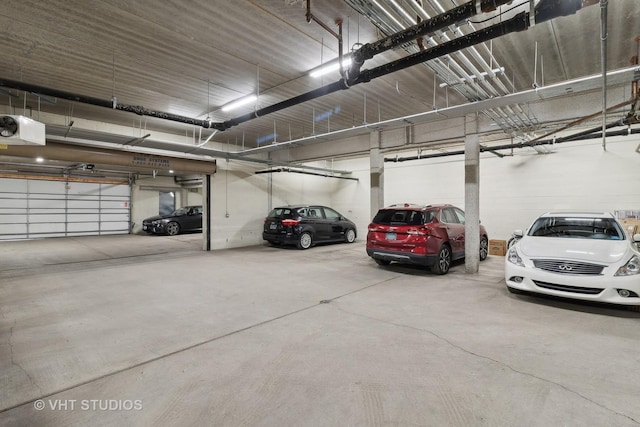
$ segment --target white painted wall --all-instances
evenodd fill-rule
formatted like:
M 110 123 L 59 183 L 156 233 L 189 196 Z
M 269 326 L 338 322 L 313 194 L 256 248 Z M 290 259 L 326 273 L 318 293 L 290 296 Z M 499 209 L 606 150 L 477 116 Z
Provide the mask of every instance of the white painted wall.
M 481 156 L 480 169 L 480 217 L 491 238 L 507 240 L 515 228 L 526 229 L 538 215 L 551 210 L 595 210 L 608 211 L 640 209 L 640 154 L 635 151 L 640 137 L 608 138 L 606 151 L 602 150 L 601 140 L 557 144 L 551 154 L 537 154 L 532 149 L 517 150 L 514 156 L 501 158 L 484 152 Z M 436 159 L 421 160 L 402 163 L 385 163 L 385 204 L 406 202 L 423 203 L 451 203 L 464 209 L 464 156 L 453 156 Z
M 219 161 L 216 174 L 211 177 L 211 249 L 217 249 L 239 247 L 260 244 L 262 240 L 261 238 L 263 219 L 266 215 L 268 197 L 267 178 L 263 175 L 254 175 L 255 171 L 262 168 L 251 164 L 232 161 Z
M 352 213 L 357 212 L 356 218 L 360 218 L 361 212 L 368 212 L 368 164 L 368 159 L 360 159 L 351 165 L 367 165 L 359 174 L 367 178 L 366 182 L 347 181 L 312 175 L 282 172 L 267 174 L 255 174 L 256 171 L 268 169 L 266 167 L 238 161 L 218 161 L 218 172 L 212 178 L 211 249 L 220 249 L 264 244 L 262 237 L 264 219 L 271 208 L 283 205 L 303 203 L 319 204 L 334 207 L 344 215 L 353 220 Z M 309 163 L 310 166 L 327 167 L 324 162 Z M 362 217 L 363 221 L 368 221 L 367 217 Z
M 527 227 L 539 214 L 551 210 L 640 210 L 640 154 L 635 151 L 640 143 L 640 137 L 632 137 L 607 139 L 607 152 L 602 149 L 600 140 L 557 144 L 551 154 L 538 154 L 532 149 L 517 149 L 513 156 L 500 158 L 488 153 L 482 153 L 480 164 L 480 216 L 492 239 L 508 239 L 514 229 Z M 354 157 L 327 162 L 317 161 L 309 165 L 352 171 L 356 181 L 292 173 L 254 174 L 259 170 L 265 170 L 265 166 L 236 161 L 218 161 L 218 171 L 212 178 L 212 249 L 219 249 L 264 244 L 262 237 L 263 221 L 271 206 L 300 203 L 315 203 L 331 206 L 355 222 L 358 228 L 358 239 L 364 239 L 370 218 L 369 157 Z M 384 177 L 385 189 L 385 205 L 396 203 L 451 203 L 464 209 L 464 157 L 455 156 L 398 163 L 385 163 Z M 142 218 L 157 213 L 157 196 L 134 188 L 134 219 L 138 224 Z M 199 194 L 186 193 L 190 205 Z M 398 156 L 416 154 L 415 149 Z

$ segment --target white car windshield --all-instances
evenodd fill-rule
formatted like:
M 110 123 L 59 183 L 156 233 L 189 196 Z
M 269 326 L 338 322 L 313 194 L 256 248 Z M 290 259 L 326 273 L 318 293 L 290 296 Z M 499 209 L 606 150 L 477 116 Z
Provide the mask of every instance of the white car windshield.
M 615 220 L 610 218 L 568 217 L 557 217 L 555 216 L 538 218 L 527 233 L 529 236 L 546 237 L 581 238 L 615 240 L 625 240 L 624 232 Z

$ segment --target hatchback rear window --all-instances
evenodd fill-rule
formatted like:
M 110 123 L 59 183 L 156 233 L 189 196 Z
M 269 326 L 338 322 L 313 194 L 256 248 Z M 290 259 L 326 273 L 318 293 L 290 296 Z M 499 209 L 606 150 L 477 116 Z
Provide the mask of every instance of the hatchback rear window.
M 425 212 L 421 211 L 401 209 L 384 209 L 379 211 L 378 212 L 372 222 L 376 224 L 389 225 L 419 225 L 430 222 L 432 221 L 434 212 L 429 210 Z
M 296 213 L 297 212 L 293 209 L 289 208 L 275 208 L 269 213 L 268 217 L 273 218 L 289 218 L 293 217 Z

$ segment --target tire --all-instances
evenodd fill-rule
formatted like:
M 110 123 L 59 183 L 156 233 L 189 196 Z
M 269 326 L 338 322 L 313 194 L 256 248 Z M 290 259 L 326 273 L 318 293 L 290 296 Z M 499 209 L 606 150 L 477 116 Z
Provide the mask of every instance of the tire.
M 346 244 L 347 243 L 352 243 L 355 241 L 356 235 L 354 230 L 352 229 L 347 229 L 344 235 Z
M 305 232 L 301 234 L 297 243 L 297 247 L 300 249 L 307 249 L 311 247 L 313 242 L 311 234 L 307 232 Z
M 165 230 L 167 235 L 174 236 L 179 234 L 180 232 L 180 225 L 176 222 L 171 222 L 167 223 Z
M 391 261 L 379 259 L 375 259 L 374 257 L 374 260 L 378 265 L 383 266 L 388 266 L 391 262 Z
M 488 239 L 484 236 L 483 236 L 480 241 L 480 252 L 479 257 L 480 261 L 485 261 L 488 255 Z
M 447 274 L 449 270 L 451 263 L 451 251 L 448 245 L 443 245 L 440 249 L 437 256 L 437 260 L 435 264 L 431 267 L 431 271 L 436 274 L 441 275 Z

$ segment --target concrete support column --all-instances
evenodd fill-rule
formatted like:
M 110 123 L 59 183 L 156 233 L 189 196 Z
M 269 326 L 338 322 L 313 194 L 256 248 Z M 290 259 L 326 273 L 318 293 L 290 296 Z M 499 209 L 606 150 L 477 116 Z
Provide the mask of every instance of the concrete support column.
M 203 247 L 203 251 L 211 251 L 211 189 L 212 185 L 211 182 L 212 174 L 205 174 L 203 177 L 203 202 L 202 225 Z
M 478 118 L 476 114 L 465 116 L 465 269 L 466 273 L 477 273 L 479 270 L 480 230 L 479 219 L 479 157 L 480 149 L 478 131 Z
M 380 151 L 380 142 L 381 133 L 378 131 L 374 131 L 370 133 L 370 218 L 373 218 L 380 208 L 384 207 L 384 183 L 383 179 L 384 171 L 384 158 Z

